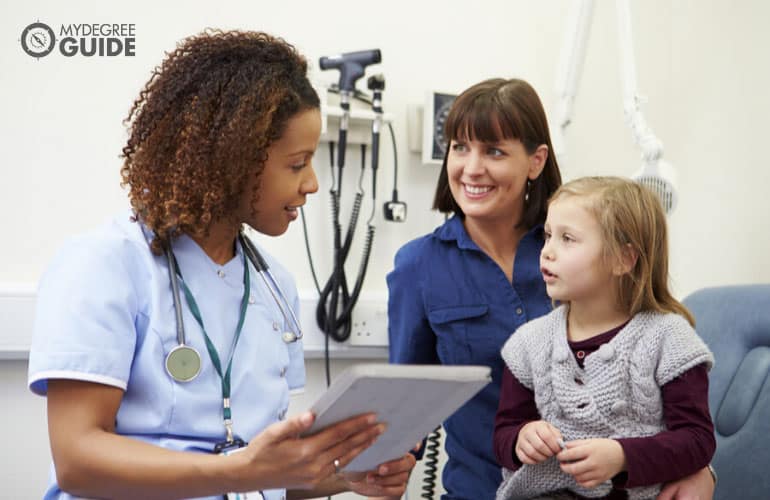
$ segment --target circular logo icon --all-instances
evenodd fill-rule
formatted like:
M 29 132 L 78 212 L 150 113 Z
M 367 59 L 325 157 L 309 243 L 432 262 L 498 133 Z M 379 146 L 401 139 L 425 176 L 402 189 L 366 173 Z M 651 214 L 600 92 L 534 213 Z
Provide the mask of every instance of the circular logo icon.
M 21 44 L 24 51 L 29 55 L 36 58 L 44 57 L 52 51 L 55 45 L 55 35 L 52 29 L 46 24 L 39 22 L 35 22 L 26 27 L 23 31 L 21 37 Z

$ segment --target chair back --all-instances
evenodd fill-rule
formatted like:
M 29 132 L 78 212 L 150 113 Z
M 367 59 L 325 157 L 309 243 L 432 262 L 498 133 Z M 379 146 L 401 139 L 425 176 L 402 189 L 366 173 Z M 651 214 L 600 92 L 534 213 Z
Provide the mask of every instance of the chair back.
M 697 291 L 683 301 L 696 318 L 696 330 L 714 353 L 715 363 L 709 378 L 709 404 L 716 431 L 717 448 L 712 464 L 719 475 L 714 500 L 770 500 L 770 376 L 770 284 L 707 288 Z

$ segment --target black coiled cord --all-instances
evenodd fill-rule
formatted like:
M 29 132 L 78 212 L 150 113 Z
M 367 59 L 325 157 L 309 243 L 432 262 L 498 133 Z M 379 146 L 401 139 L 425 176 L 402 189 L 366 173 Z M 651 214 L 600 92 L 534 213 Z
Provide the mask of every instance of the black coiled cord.
M 333 272 L 320 293 L 316 311 L 316 321 L 319 326 L 329 337 L 338 342 L 343 342 L 349 338 L 352 332 L 352 311 L 359 297 L 369 260 L 375 227 L 370 222 L 367 227 L 367 235 L 364 245 L 362 259 L 353 293 L 349 292 L 344 265 L 351 247 L 364 196 L 363 190 L 359 184 L 359 188 L 355 195 L 350 220 L 346 232 L 344 244 L 342 242 L 342 232 L 339 214 L 340 210 L 339 191 L 331 190 L 331 206 L 333 223 L 334 241 Z M 362 177 L 364 171 L 366 146 L 361 146 Z
M 421 498 L 432 500 L 434 499 L 438 466 L 439 444 L 441 436 L 440 429 L 442 428 L 439 426 L 427 437 L 426 451 L 424 457 L 424 475 Z

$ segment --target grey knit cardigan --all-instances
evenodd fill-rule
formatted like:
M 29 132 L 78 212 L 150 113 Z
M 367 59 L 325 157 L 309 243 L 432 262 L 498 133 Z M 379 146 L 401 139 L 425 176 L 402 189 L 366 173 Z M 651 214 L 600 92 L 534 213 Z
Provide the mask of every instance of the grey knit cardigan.
M 518 329 L 503 346 L 502 355 L 507 367 L 522 384 L 534 392 L 536 405 L 542 418 L 560 430 L 565 441 L 590 438 L 650 437 L 665 429 L 663 421 L 661 387 L 686 371 L 702 363 L 713 366 L 713 355 L 686 320 L 681 315 L 639 312 L 613 339 L 585 358 L 584 369 L 580 368 L 570 350 L 566 333 L 567 306 L 562 305 L 547 315 L 529 322 Z M 555 456 L 541 463 L 533 465 L 525 464 L 515 472 L 503 468 L 503 481 L 497 492 L 497 500 L 522 499 L 566 489 L 587 497 L 601 497 L 609 493 L 612 482 L 608 481 L 591 490 L 579 486 L 571 476 L 561 471 Z M 660 489 L 660 485 L 628 489 L 630 500 L 655 498 Z

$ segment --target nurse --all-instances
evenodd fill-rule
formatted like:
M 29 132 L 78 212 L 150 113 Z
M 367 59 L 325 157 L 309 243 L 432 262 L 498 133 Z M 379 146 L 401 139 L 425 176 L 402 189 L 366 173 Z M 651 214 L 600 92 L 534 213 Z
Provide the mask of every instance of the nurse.
M 70 240 L 58 253 L 40 282 L 29 374 L 30 390 L 47 397 L 49 432 L 55 472 L 45 498 L 220 498 L 229 492 L 250 492 L 247 498 L 304 498 L 351 490 L 364 495 L 401 495 L 415 460 L 409 455 L 385 464 L 354 482 L 336 472 L 369 446 L 384 429 L 373 414 L 351 418 L 313 436 L 299 437 L 314 421 L 311 413 L 286 418 L 290 392 L 302 390 L 305 382 L 301 329 L 295 318 L 299 299 L 290 273 L 241 233 L 245 225 L 271 237 L 284 234 L 308 196 L 319 189 L 312 164 L 321 129 L 318 97 L 306 78 L 306 61 L 284 40 L 256 32 L 207 32 L 184 40 L 155 71 L 128 114 L 129 140 L 123 151 L 122 180 L 128 188 L 132 211 L 89 233 Z

